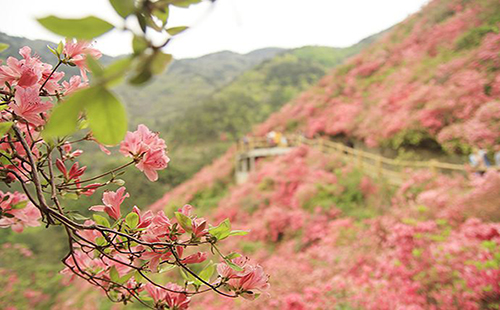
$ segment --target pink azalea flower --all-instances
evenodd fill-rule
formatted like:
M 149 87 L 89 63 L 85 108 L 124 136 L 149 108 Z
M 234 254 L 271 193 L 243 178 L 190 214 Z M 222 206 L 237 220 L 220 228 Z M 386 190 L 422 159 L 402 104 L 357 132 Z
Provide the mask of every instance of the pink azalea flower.
M 187 204 L 185 204 L 182 208 L 178 209 L 178 213 L 179 212 L 189 217 L 191 215 L 193 208 L 191 205 Z
M 182 293 L 177 293 L 171 292 L 155 286 L 148 282 L 145 286 L 146 290 L 153 299 L 157 305 L 161 304 L 165 302 L 169 309 L 174 309 L 183 310 L 188 309 L 190 298 L 186 294 Z M 169 283 L 164 286 L 169 290 L 182 292 L 183 288 L 176 284 L 172 283 Z
M 120 146 L 120 152 L 124 155 L 128 157 L 133 157 L 138 156 L 152 149 L 154 150 L 159 149 L 165 149 L 166 147 L 165 141 L 159 137 L 157 133 L 151 132 L 144 124 L 140 124 L 135 132 L 127 132 L 125 138 Z
M 27 88 L 25 89 L 21 87 L 16 87 L 15 102 L 9 104 L 15 114 L 23 118 L 30 123 L 36 126 L 44 125 L 45 121 L 40 115 L 46 112 L 52 107 L 52 104 L 48 102 L 43 102 L 39 96 L 38 87 Z
M 135 132 L 128 132 L 124 140 L 120 146 L 120 152 L 127 157 L 131 157 L 140 161 L 135 165 L 140 171 L 144 172 L 150 181 L 156 181 L 158 178 L 157 170 L 165 169 L 168 165 L 169 159 L 165 152 L 166 146 L 164 140 L 158 137 L 158 134 L 150 131 L 146 126 L 141 124 Z
M 264 271 L 262 267 L 258 265 L 254 266 L 249 266 L 247 271 L 246 269 L 247 274 L 240 278 L 234 278 L 229 280 L 228 283 L 237 293 L 240 293 L 243 298 L 249 299 L 253 299 L 256 297 L 253 291 L 256 290 L 263 292 L 267 291 L 270 286 L 268 282 L 269 277 Z
M 103 197 L 102 202 L 103 200 L 104 205 L 100 205 L 92 206 L 89 210 L 100 212 L 105 212 L 112 218 L 116 220 L 120 218 L 121 214 L 120 207 L 123 202 L 125 198 L 129 197 L 128 193 L 125 194 L 125 187 L 120 187 L 116 192 L 110 191 L 103 193 Z
M 7 227 L 11 227 L 14 232 L 21 233 L 25 227 L 35 227 L 40 226 L 40 222 L 41 214 L 39 210 L 29 201 L 24 208 L 20 209 L 13 209 L 7 212 L 15 217 L 11 218 L 7 218 L 5 217 L 0 219 L 0 227 L 4 228 Z
M 170 230 L 172 225 L 169 218 L 164 214 L 163 210 L 160 210 L 152 219 L 151 224 L 147 227 L 146 234 L 142 236 L 149 242 L 156 242 L 161 241 L 160 238 L 169 238 Z
M 142 159 L 136 166 L 140 171 L 144 172 L 146 176 L 149 180 L 153 182 L 158 179 L 158 175 L 157 170 L 161 170 L 166 169 L 170 160 L 162 149 L 159 149 L 154 151 L 148 152 L 144 155 Z
M 175 309 L 184 310 L 188 309 L 190 299 L 186 294 L 180 293 L 175 293 L 167 291 L 166 294 L 166 300 L 167 304 L 170 309 Z M 172 283 L 168 283 L 165 287 L 168 289 L 175 291 L 181 291 L 184 289 L 183 288 L 176 284 Z
M 67 81 L 63 81 L 62 84 L 64 91 L 64 95 L 68 96 L 69 95 L 80 89 L 84 88 L 89 85 L 88 84 L 87 82 L 82 82 L 81 77 L 76 75 L 70 78 L 69 82 Z
M 152 212 L 152 211 L 149 210 L 142 215 L 140 209 L 136 206 L 133 207 L 133 212 L 135 212 L 139 217 L 139 223 L 137 226 L 138 229 L 147 227 L 152 223 L 154 216 Z
M 17 85 L 23 88 L 31 87 L 38 83 L 42 80 L 43 72 L 51 69 L 50 65 L 42 63 L 38 57 L 32 57 L 30 48 L 26 46 L 20 49 L 19 54 L 24 58 L 20 60 L 10 56 L 7 60 L 7 66 L 0 66 L 0 86 L 3 87 L 6 81 L 7 82 L 12 85 Z
M 13 217 L 4 217 L 0 218 L 0 227 L 3 228 L 11 227 L 12 230 L 19 233 L 23 231 L 24 227 L 33 227 L 40 226 L 41 213 L 29 200 L 24 207 L 18 208 L 15 206 L 27 201 L 27 197 L 24 195 L 17 192 L 5 194 L 0 191 L 0 196 L 1 200 L 0 205 L 0 210 L 4 213 L 10 214 Z
M 95 239 L 102 236 L 102 235 L 99 231 L 91 229 L 87 229 L 89 230 L 82 230 L 78 232 L 78 235 L 85 239 L 85 241 L 95 242 Z M 95 222 L 91 220 L 86 220 L 84 223 L 84 225 L 88 226 L 96 224 L 95 223 Z
M 240 272 L 236 271 L 224 262 L 225 263 L 219 263 L 217 266 L 217 271 L 219 275 L 223 278 L 224 278 L 228 279 L 241 277 L 245 275 L 245 268 L 247 261 L 248 263 L 248 258 L 243 256 L 239 256 L 239 257 L 233 259 L 232 262 L 236 265 L 244 269 Z
M 88 80 L 86 73 L 88 69 L 86 62 L 87 54 L 96 59 L 98 59 L 103 55 L 100 51 L 92 47 L 91 46 L 91 42 L 81 40 L 79 41 L 75 41 L 67 38 L 63 51 L 64 56 L 65 55 L 67 60 L 71 61 L 73 63 L 79 68 L 84 81 Z
M 197 219 L 192 220 L 192 234 L 193 234 L 195 238 L 199 238 L 207 234 L 208 234 L 207 223 L 205 219 L 201 218 L 197 218 Z
M 84 195 L 89 196 L 90 196 L 95 193 L 96 189 L 102 186 L 102 184 L 98 183 L 95 183 L 88 185 L 83 188 L 81 193 Z
M 206 260 L 207 258 L 207 253 L 203 252 L 197 252 L 197 253 L 190 255 L 182 259 L 181 262 L 185 264 L 193 264 L 200 263 Z
M 156 272 L 160 263 L 161 262 L 167 260 L 171 257 L 172 253 L 168 250 L 163 251 L 165 252 L 157 252 L 149 251 L 145 252 L 141 255 L 141 259 L 143 259 L 149 261 L 149 268 L 152 272 Z

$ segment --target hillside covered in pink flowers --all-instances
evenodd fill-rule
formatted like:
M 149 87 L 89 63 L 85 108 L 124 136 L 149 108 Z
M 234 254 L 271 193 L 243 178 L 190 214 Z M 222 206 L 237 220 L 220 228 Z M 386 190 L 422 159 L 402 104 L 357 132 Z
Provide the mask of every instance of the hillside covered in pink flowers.
M 258 128 L 257 132 L 262 134 L 272 129 L 289 130 L 302 129 L 307 135 L 322 134 L 333 136 L 343 135 L 364 141 L 369 146 L 400 146 L 436 143 L 450 152 L 467 152 L 471 146 L 490 147 L 500 141 L 500 106 L 498 102 L 500 94 L 500 35 L 499 31 L 500 7 L 499 1 L 485 0 L 437 0 L 431 2 L 421 11 L 395 27 L 381 40 L 322 79 L 320 83 L 294 100 Z
M 484 174 L 442 175 L 425 170 L 407 172 L 409 179 L 396 188 L 363 175 L 353 164 L 303 145 L 283 156 L 260 160 L 247 182 L 236 186 L 233 179 L 235 149 L 231 150 L 191 179 L 168 193 L 150 208 L 169 211 L 180 204 L 191 203 L 201 213 L 216 220 L 229 217 L 233 226 L 251 230 L 250 234 L 235 240 L 227 247 L 257 259 L 270 276 L 270 296 L 263 296 L 253 302 L 225 300 L 208 296 L 196 303 L 204 309 L 279 309 L 287 310 L 338 309 L 500 309 L 500 173 L 492 170 Z M 317 135 L 361 141 L 368 146 L 395 149 L 402 147 L 431 147 L 443 153 L 468 154 L 474 146 L 493 150 L 500 140 L 500 3 L 495 0 L 436 0 L 389 32 L 382 40 L 334 71 L 256 128 L 253 134 L 263 135 L 272 130 L 294 133 L 299 131 L 310 137 Z

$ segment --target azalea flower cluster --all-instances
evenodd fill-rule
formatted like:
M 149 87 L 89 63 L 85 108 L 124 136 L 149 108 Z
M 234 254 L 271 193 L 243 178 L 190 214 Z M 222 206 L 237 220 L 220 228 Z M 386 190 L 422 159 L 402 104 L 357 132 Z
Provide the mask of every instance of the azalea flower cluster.
M 2 228 L 11 227 L 14 231 L 19 233 L 23 231 L 24 227 L 35 227 L 40 225 L 41 214 L 39 210 L 28 200 L 26 196 L 18 192 L 8 193 L 4 193 L 0 191 L 0 227 Z
M 217 264 L 218 275 L 212 282 L 211 279 L 216 267 L 211 263 L 206 264 L 204 270 L 200 275 L 193 274 L 187 265 L 205 263 L 209 255 L 209 252 L 196 252 L 186 255 L 186 251 L 193 252 L 189 249 L 205 243 L 220 253 L 215 244 L 217 240 L 236 233 L 227 230 L 226 222 L 210 229 L 205 219 L 196 217 L 193 213 L 193 206 L 186 205 L 179 209 L 175 219 L 168 218 L 162 210 L 154 214 L 151 210 L 143 213 L 136 207 L 124 219 L 121 215 L 121 205 L 129 195 L 125 192 L 125 188 L 121 187 L 116 192 L 108 191 L 103 194 L 103 205 L 90 207 L 91 211 L 104 212 L 115 221 L 112 225 L 100 215 L 94 216 L 96 222 L 89 220 L 84 223 L 89 226 L 101 223 L 106 227 L 119 227 L 119 231 L 128 233 L 127 237 L 122 238 L 122 233 L 116 236 L 121 242 L 113 243 L 106 234 L 99 230 L 82 231 L 77 233 L 79 240 L 74 243 L 74 250 L 64 261 L 67 267 L 63 272 L 73 278 L 77 275 L 106 290 L 119 295 L 119 302 L 134 298 L 139 299 L 146 293 L 154 300 L 153 307 L 160 309 L 164 307 L 171 309 L 187 309 L 191 295 L 196 294 L 200 286 L 206 285 L 228 297 L 240 296 L 247 299 L 254 299 L 269 288 L 268 276 L 259 265 L 248 264 L 248 258 L 232 254 L 233 259 L 220 255 L 224 262 Z M 197 290 L 189 292 L 175 283 L 159 285 L 151 279 L 149 274 L 161 273 L 171 270 L 176 266 L 181 266 L 186 283 L 193 284 Z
M 136 167 L 141 171 L 143 171 L 150 181 L 156 181 L 158 178 L 157 170 L 165 169 L 170 159 L 165 154 L 166 145 L 163 139 L 159 138 L 158 134 L 151 132 L 145 125 L 139 125 L 137 131 L 133 132 L 128 132 L 124 140 L 120 146 L 120 152 L 125 156 L 134 158 L 137 162 Z
M 266 291 L 268 278 L 261 267 L 248 264 L 241 266 L 231 262 L 240 254 L 224 255 L 218 247 L 222 240 L 232 236 L 246 235 L 246 231 L 232 230 L 229 221 L 222 221 L 218 226 L 210 226 L 206 220 L 195 215 L 191 206 L 186 205 L 175 212 L 175 218 L 168 218 L 163 210 L 155 214 L 151 211 L 143 212 L 135 205 L 128 214 L 122 214 L 122 205 L 129 195 L 123 186 L 115 190 L 106 189 L 102 195 L 102 205 L 91 206 L 89 210 L 94 212 L 92 218 L 66 211 L 64 204 L 85 195 L 95 195 L 97 190 L 116 184 L 124 185 L 122 180 L 116 179 L 116 174 L 134 164 L 151 181 L 158 180 L 158 171 L 167 168 L 169 160 L 165 141 L 145 126 L 140 124 L 136 131 L 128 132 L 120 145 L 119 151 L 130 162 L 96 176 L 87 176 L 87 168 L 78 161 L 85 154 L 76 143 L 96 143 L 107 156 L 112 153 L 89 131 L 81 138 L 61 137 L 47 140 L 44 131 L 51 116 L 51 108 L 70 105 L 71 95 L 88 85 L 88 57 L 99 58 L 102 54 L 85 41 L 67 40 L 52 50 L 59 60 L 55 67 L 42 62 L 27 46 L 20 50 L 21 60 L 11 57 L 0 68 L 0 101 L 3 108 L 0 114 L 0 178 L 7 183 L 17 182 L 24 192 L 0 193 L 0 227 L 22 232 L 24 228 L 38 226 L 43 222 L 48 226 L 57 224 L 65 227 L 72 248 L 62 262 L 67 266 L 62 272 L 73 278 L 79 277 L 102 289 L 111 300 L 126 303 L 135 301 L 153 309 L 187 309 L 192 296 L 211 291 L 230 298 L 256 296 L 255 291 Z M 219 260 L 238 271 L 238 277 L 215 275 L 216 265 L 208 259 L 210 253 L 216 253 L 214 260 Z M 78 66 L 81 75 L 64 80 L 64 73 L 56 71 L 61 65 Z M 169 273 L 170 283 L 162 285 L 155 274 L 180 269 L 183 279 Z M 248 278 L 240 287 L 233 283 L 235 278 Z M 86 113 L 79 113 L 77 121 L 82 124 L 86 121 Z M 204 264 L 203 270 L 195 273 L 193 264 Z M 182 281 L 183 287 L 172 281 Z

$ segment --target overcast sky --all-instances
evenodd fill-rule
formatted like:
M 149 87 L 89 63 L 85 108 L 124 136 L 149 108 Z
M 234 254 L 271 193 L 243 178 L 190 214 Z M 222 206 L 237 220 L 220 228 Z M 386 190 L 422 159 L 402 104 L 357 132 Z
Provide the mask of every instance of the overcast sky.
M 419 10 L 429 0 L 219 0 L 213 5 L 208 2 L 188 9 L 178 9 L 170 13 L 172 25 L 180 25 L 193 26 L 190 30 L 178 36 L 166 50 L 178 58 L 195 57 L 222 50 L 228 50 L 241 53 L 246 53 L 256 49 L 267 47 L 279 47 L 290 48 L 308 45 L 319 45 L 341 47 L 349 46 L 372 34 L 379 32 L 403 20 L 409 15 Z M 120 20 L 106 0 L 0 0 L 2 11 L 2 19 L 0 31 L 10 35 L 23 36 L 31 39 L 60 40 L 37 24 L 35 18 L 53 14 L 62 17 L 83 17 L 89 15 L 94 15 L 118 24 Z M 130 37 L 126 34 L 116 31 L 97 39 L 96 46 L 108 55 L 118 55 L 130 52 Z

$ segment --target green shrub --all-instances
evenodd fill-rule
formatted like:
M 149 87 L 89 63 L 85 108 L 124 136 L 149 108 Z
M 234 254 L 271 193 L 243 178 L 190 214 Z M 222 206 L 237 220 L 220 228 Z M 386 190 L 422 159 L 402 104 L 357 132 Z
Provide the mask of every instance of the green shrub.
M 482 41 L 483 37 L 489 33 L 493 32 L 494 33 L 498 33 L 498 27 L 496 26 L 485 25 L 471 29 L 465 33 L 457 39 L 455 49 L 460 50 L 470 49 L 479 46 Z

